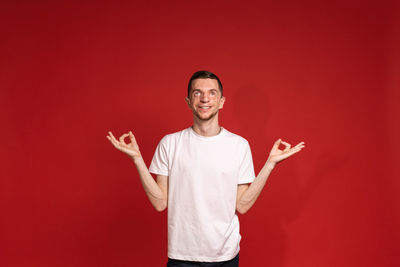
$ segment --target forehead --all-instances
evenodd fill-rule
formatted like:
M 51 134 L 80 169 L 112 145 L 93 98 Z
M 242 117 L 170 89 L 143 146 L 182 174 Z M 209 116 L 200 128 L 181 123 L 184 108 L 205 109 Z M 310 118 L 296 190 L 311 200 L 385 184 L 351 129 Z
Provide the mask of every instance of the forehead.
M 200 78 L 192 81 L 192 85 L 191 86 L 192 90 L 198 89 L 203 90 L 219 89 L 218 81 L 216 79 L 204 78 Z

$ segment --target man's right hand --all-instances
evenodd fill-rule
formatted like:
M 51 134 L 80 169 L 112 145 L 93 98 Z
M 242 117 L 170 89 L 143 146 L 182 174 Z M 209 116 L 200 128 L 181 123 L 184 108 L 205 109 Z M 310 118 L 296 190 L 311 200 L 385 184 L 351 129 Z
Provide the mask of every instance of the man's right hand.
M 122 135 L 119 137 L 119 141 L 115 138 L 111 132 L 109 131 L 107 136 L 108 140 L 112 143 L 115 148 L 125 153 L 133 159 L 141 158 L 141 154 L 139 148 L 139 147 L 134 136 L 131 131 Z M 131 142 L 127 145 L 124 140 L 128 135 L 129 137 Z

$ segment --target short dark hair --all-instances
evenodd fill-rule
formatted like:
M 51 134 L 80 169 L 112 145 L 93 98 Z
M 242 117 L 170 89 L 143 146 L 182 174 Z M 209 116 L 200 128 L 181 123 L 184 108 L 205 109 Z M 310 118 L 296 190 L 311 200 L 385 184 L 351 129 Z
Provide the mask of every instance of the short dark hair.
M 194 73 L 190 79 L 188 85 L 188 98 L 190 95 L 192 81 L 196 79 L 213 79 L 217 80 L 219 87 L 220 93 L 221 91 L 221 97 L 223 94 L 223 87 L 221 82 L 219 78 L 213 73 L 208 71 L 202 70 Z

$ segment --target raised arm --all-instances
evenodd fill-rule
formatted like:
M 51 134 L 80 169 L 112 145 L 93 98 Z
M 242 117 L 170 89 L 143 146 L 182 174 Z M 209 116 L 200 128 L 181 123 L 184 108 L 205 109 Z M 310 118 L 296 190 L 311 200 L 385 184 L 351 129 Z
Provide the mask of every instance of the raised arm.
M 128 133 L 126 133 L 120 136 L 119 141 L 115 138 L 111 132 L 108 132 L 107 139 L 112 143 L 114 147 L 122 152 L 126 153 L 133 161 L 136 167 L 139 174 L 142 185 L 151 203 L 156 210 L 161 212 L 167 208 L 168 176 L 160 175 L 157 176 L 157 183 L 153 178 L 150 173 L 142 157 L 140 152 L 139 147 L 134 136 L 131 131 Z M 124 139 L 129 136 L 131 142 L 128 144 L 125 143 Z
M 254 181 L 250 185 L 246 184 L 242 184 L 238 185 L 236 209 L 239 213 L 244 214 L 252 207 L 259 196 L 272 170 L 275 168 L 276 164 L 285 159 L 300 151 L 305 147 L 304 142 L 301 142 L 292 148 L 290 144 L 279 139 L 274 143 L 268 158 L 265 164 L 259 173 Z M 281 143 L 286 146 L 284 150 L 280 150 L 279 146 Z

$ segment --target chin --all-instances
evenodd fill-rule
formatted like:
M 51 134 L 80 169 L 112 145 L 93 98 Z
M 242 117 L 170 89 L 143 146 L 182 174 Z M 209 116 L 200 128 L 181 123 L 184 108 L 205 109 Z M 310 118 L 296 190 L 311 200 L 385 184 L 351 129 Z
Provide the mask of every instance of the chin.
M 211 114 L 207 116 L 202 116 L 198 113 L 195 113 L 195 116 L 199 119 L 203 121 L 207 121 L 211 119 L 217 115 L 218 114 L 218 110 L 217 112 Z

